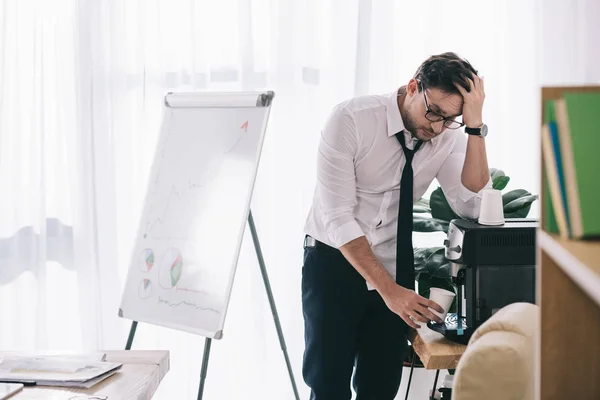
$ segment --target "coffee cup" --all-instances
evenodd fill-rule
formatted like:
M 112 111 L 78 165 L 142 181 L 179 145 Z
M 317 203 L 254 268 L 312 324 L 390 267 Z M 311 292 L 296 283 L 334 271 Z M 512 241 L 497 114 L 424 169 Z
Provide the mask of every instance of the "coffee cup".
M 440 305 L 444 310 L 443 314 L 433 309 L 431 309 L 432 312 L 440 317 L 443 322 L 445 318 L 456 295 L 455 293 L 441 288 L 433 287 L 429 289 L 430 291 L 429 299 Z
M 502 200 L 502 195 L 501 191 L 494 189 L 485 189 L 482 194 L 482 199 L 480 209 L 480 213 L 478 221 L 480 225 L 500 225 L 504 224 L 504 210 Z

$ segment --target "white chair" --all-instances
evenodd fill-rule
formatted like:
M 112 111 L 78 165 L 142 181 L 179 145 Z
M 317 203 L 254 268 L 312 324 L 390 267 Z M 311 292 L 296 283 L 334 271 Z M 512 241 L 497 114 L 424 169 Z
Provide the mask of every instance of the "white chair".
M 498 311 L 475 331 L 472 336 L 465 352 L 458 363 L 454 378 L 452 392 L 452 400 L 534 400 L 534 372 L 535 334 L 539 324 L 539 306 L 528 303 L 515 303 L 507 306 Z

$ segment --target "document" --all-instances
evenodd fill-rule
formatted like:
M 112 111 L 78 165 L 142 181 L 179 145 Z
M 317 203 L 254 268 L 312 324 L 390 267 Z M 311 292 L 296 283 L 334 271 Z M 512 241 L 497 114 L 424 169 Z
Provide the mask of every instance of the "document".
M 7 399 L 16 393 L 23 389 L 24 385 L 19 383 L 0 383 L 0 400 L 4 400 Z
M 102 362 L 72 357 L 61 358 L 54 356 L 40 356 L 36 357 L 20 356 L 2 356 L 0 360 L 0 381 L 36 383 L 34 385 L 47 386 L 83 387 L 89 388 L 115 373 L 123 365 L 119 363 Z

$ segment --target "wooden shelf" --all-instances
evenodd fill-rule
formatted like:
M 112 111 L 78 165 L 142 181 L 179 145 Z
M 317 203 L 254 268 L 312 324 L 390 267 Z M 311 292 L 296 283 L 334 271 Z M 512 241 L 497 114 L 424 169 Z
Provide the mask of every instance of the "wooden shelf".
M 547 233 L 544 218 L 542 218 L 541 228 L 537 234 L 538 257 L 536 274 L 537 302 L 540 307 L 540 322 L 537 343 L 535 366 L 536 386 L 536 399 L 546 400 L 581 399 L 599 398 L 600 389 L 600 241 L 571 240 Z M 542 88 L 541 95 L 542 107 L 542 125 L 544 120 L 544 100 L 560 98 L 565 91 L 583 92 L 600 91 L 600 86 L 582 86 L 580 87 L 558 87 Z M 545 196 L 544 163 L 540 157 L 541 171 L 541 198 L 542 216 L 546 215 L 545 210 L 549 205 Z
M 448 340 L 441 334 L 432 330 L 426 326 L 423 326 L 417 330 L 411 328 L 408 333 L 408 337 L 414 349 L 422 363 L 425 369 L 456 369 L 460 358 L 466 349 L 466 345 L 455 343 Z
M 572 240 L 566 239 L 540 231 L 538 237 L 539 246 L 547 255 L 551 257 L 558 267 L 593 300 L 600 306 L 600 241 L 590 241 Z

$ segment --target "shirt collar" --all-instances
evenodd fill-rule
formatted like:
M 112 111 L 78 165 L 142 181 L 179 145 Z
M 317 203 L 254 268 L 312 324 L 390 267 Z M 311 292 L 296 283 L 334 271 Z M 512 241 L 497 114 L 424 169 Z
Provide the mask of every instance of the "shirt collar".
M 410 132 L 406 130 L 405 125 L 403 120 L 399 109 L 397 100 L 398 96 L 398 92 L 396 91 L 388 95 L 387 106 L 387 121 L 388 137 L 391 137 L 395 135 L 400 132 L 403 132 L 405 142 L 408 149 L 413 149 L 418 139 L 414 138 Z
M 387 121 L 388 137 L 391 137 L 404 130 L 405 130 L 405 126 L 401 116 L 397 101 L 398 96 L 398 92 L 396 91 L 388 95 L 387 104 Z

